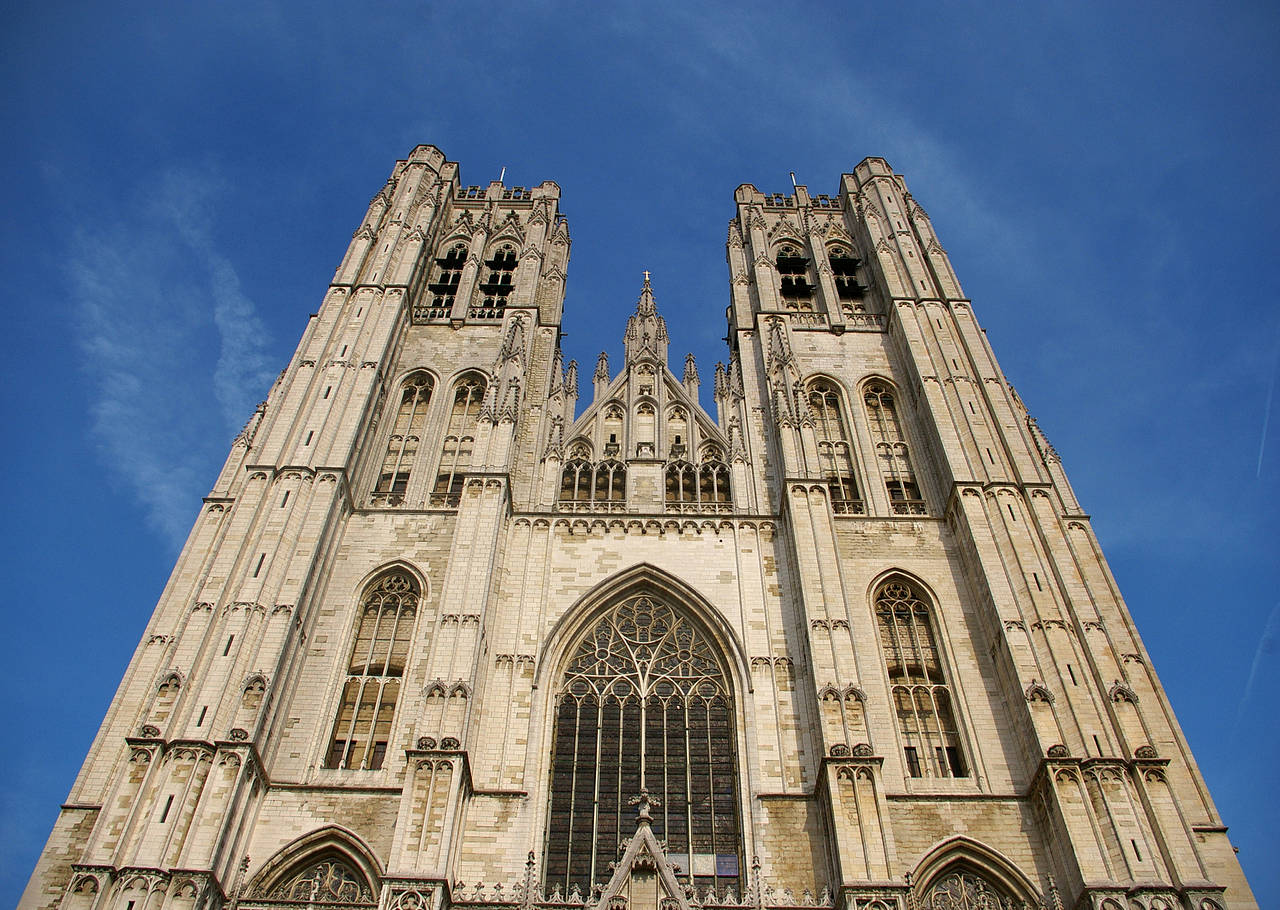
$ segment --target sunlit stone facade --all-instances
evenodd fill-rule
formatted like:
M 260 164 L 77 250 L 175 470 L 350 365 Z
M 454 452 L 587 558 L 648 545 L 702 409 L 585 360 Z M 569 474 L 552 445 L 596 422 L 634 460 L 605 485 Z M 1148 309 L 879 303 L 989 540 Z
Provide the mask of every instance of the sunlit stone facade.
M 624 360 L 583 375 L 558 350 L 570 241 L 558 185 L 466 187 L 437 148 L 418 146 L 375 196 L 289 365 L 232 446 L 36 868 L 22 906 L 125 910 L 280 907 L 667 910 L 829 906 L 859 910 L 1039 907 L 1211 910 L 1255 905 L 1212 801 L 1058 457 L 1004 377 L 925 213 L 883 159 L 864 159 L 830 196 L 737 189 L 727 242 L 730 289 L 727 362 L 709 371 L 715 414 L 703 410 L 693 358 L 670 370 L 667 332 L 648 273 L 624 329 Z

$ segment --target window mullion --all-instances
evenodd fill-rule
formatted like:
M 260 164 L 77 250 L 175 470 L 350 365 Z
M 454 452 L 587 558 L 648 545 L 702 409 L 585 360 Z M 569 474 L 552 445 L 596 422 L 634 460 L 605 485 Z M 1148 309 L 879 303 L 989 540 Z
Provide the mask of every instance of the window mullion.
M 599 811 L 601 752 L 603 741 L 603 725 L 606 702 L 597 713 L 596 718 L 595 743 L 595 769 L 593 789 L 592 830 L 592 845 L 599 844 Z M 591 861 L 588 887 L 594 882 L 597 858 L 597 851 L 593 847 L 591 855 Z
M 355 756 L 355 739 L 359 726 L 361 713 L 365 695 L 365 689 L 369 682 L 368 677 L 360 677 L 356 689 L 356 696 L 346 737 L 346 746 L 343 767 L 350 769 L 351 761 Z
M 923 768 L 928 768 L 928 740 L 927 729 L 919 711 L 919 703 L 917 695 L 917 686 L 911 685 L 907 689 L 914 720 L 916 744 L 923 756 L 925 763 Z M 917 756 L 918 762 L 921 756 Z
M 707 777 L 708 783 L 708 801 L 710 832 L 710 851 L 713 856 L 717 853 L 716 846 L 715 791 L 714 771 L 712 741 L 712 728 L 711 703 L 709 699 L 704 699 L 704 706 L 706 717 Z
M 692 705 L 686 695 L 683 714 L 683 742 L 685 753 L 685 766 L 684 770 L 685 784 L 686 840 L 686 861 L 689 867 L 687 871 L 691 885 L 693 880 L 693 817 L 692 780 L 693 770 L 691 758 L 689 719 Z
M 576 809 L 579 741 L 580 738 L 582 702 L 575 699 L 574 737 L 570 779 L 569 824 L 566 843 L 565 880 L 565 888 L 568 889 L 571 875 Z

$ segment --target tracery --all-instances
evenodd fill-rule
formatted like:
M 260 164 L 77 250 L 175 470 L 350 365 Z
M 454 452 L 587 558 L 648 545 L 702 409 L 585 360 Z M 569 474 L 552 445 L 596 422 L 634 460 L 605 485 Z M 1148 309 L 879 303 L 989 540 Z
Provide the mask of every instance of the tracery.
M 669 860 L 703 893 L 707 887 L 739 889 L 741 843 L 732 694 L 713 642 L 696 623 L 672 606 L 647 593 L 626 598 L 594 622 L 571 653 L 557 697 L 546 858 L 546 887 L 579 888 L 584 892 L 609 878 L 609 863 L 617 860 L 621 843 L 635 832 L 635 810 L 627 802 L 644 788 L 657 799 L 652 821 L 655 835 L 667 844 Z

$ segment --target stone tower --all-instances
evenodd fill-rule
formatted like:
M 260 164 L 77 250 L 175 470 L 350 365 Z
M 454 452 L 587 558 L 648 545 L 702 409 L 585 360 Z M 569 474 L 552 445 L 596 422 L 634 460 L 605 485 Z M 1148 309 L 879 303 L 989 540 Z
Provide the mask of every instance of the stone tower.
M 671 371 L 668 334 L 647 272 L 624 334 L 624 360 L 615 373 L 602 353 L 580 410 L 578 364 L 562 362 L 559 340 L 570 240 L 556 185 L 467 187 L 437 148 L 418 146 L 377 193 L 289 365 L 232 446 L 25 892 L 23 907 L 86 910 L 381 908 L 388 910 L 708 910 L 1042 908 L 1231 910 L 1256 906 L 1213 803 L 1058 457 L 1003 376 L 926 215 L 883 159 L 864 159 L 831 196 L 738 189 L 727 242 L 729 357 L 714 369 L 714 416 L 702 409 L 694 359 Z

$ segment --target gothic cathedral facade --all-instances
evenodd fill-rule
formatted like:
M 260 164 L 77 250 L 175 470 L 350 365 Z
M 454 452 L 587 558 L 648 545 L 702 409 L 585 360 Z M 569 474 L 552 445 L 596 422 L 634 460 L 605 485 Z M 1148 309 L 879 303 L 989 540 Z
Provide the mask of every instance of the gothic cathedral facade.
M 728 360 L 714 369 L 714 415 L 702 408 L 694 360 L 670 370 L 667 330 L 646 272 L 617 368 L 601 355 L 580 408 L 578 365 L 563 362 L 559 341 L 570 241 L 558 185 L 466 187 L 439 149 L 417 146 L 377 194 L 289 364 L 230 449 L 32 877 L 21 906 L 73 910 L 373 910 L 783 910 L 823 906 L 849 910 L 1231 910 L 1256 906 L 1223 826 L 1059 458 L 1003 375 L 926 214 L 882 158 L 864 159 L 831 196 L 738 189 L 728 233 Z

